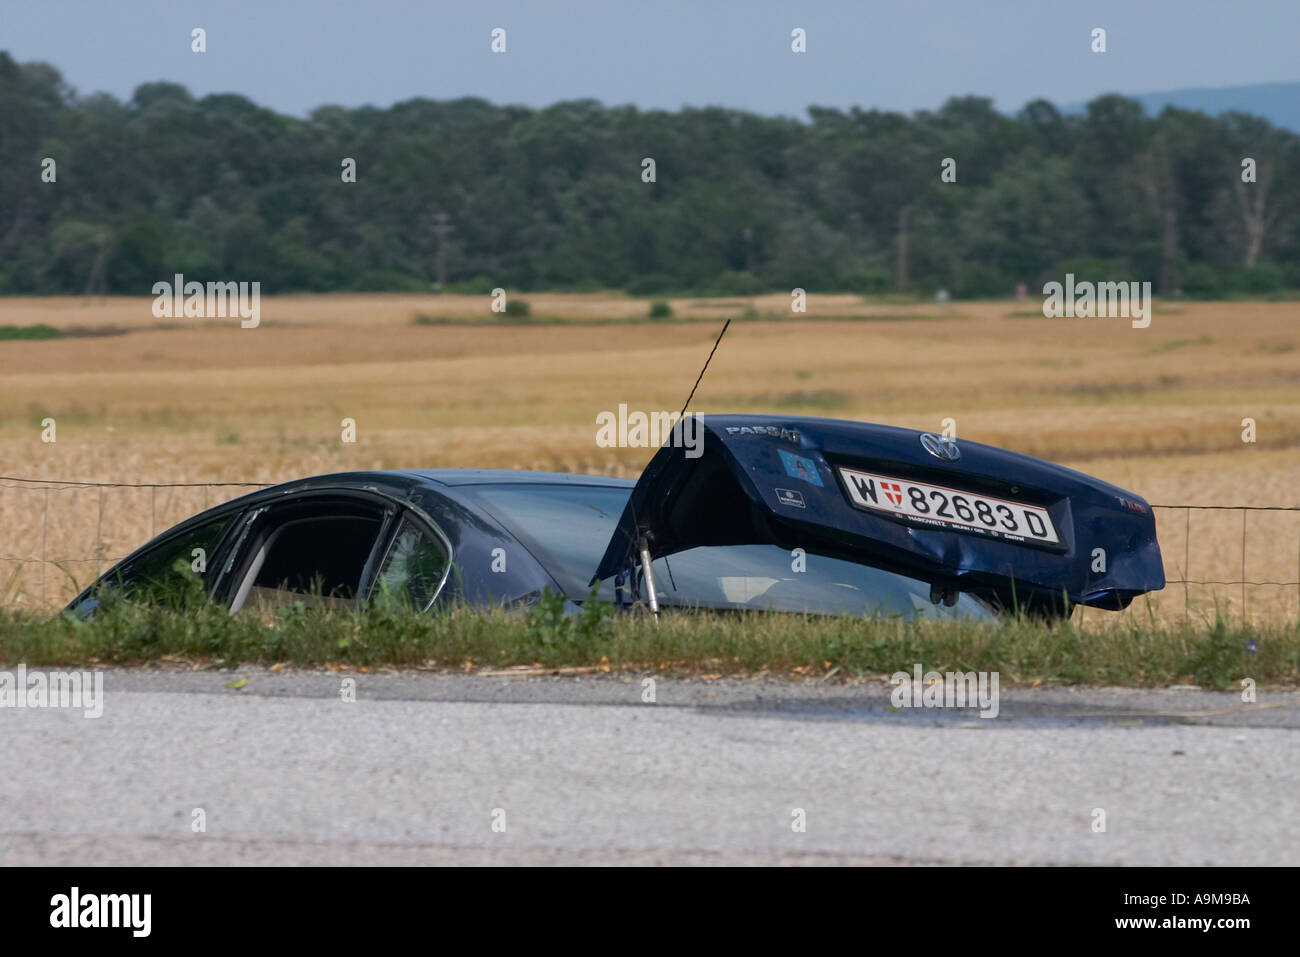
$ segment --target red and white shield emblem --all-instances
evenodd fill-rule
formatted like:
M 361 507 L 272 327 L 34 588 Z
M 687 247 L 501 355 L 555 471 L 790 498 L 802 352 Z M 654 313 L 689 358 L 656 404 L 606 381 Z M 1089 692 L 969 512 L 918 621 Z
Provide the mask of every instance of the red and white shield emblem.
M 881 486 L 887 499 L 896 507 L 901 507 L 903 500 L 902 490 L 900 485 L 896 483 L 882 482 Z

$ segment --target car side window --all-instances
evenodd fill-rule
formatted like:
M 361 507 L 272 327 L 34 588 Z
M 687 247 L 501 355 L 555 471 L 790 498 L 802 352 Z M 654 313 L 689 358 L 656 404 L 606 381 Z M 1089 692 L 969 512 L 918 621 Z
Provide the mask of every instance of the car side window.
M 353 609 L 367 561 L 384 527 L 383 511 L 378 508 L 360 503 L 334 500 L 292 503 L 255 517 L 252 533 L 241 546 L 242 552 L 230 606 L 233 613 L 248 607 L 267 613 L 284 606 L 299 604 L 343 610 Z
M 206 595 L 210 561 L 231 520 L 227 515 L 162 542 L 126 565 L 105 582 L 108 587 L 120 589 L 125 596 L 133 600 L 157 604 L 183 605 L 193 599 L 204 599 Z
M 371 603 L 379 607 L 410 607 L 423 611 L 433 602 L 447 574 L 449 557 L 444 544 L 407 516 L 403 518 L 376 577 L 371 594 Z

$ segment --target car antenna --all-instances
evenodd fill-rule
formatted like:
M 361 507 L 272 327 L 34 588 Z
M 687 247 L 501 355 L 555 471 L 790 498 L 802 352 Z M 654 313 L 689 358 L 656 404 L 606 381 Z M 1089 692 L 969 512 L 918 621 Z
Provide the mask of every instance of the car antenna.
M 723 326 L 705 363 L 679 415 L 679 419 L 684 417 L 686 410 L 716 351 L 732 320 L 728 318 Z
M 639 533 L 637 544 L 649 605 L 656 621 L 658 620 L 659 610 L 648 537 Z M 679 423 L 683 420 L 687 409 L 722 339 L 730 324 L 731 319 L 727 319 L 718 336 L 679 414 Z M 676 590 L 670 566 L 665 555 L 665 564 L 674 591 Z

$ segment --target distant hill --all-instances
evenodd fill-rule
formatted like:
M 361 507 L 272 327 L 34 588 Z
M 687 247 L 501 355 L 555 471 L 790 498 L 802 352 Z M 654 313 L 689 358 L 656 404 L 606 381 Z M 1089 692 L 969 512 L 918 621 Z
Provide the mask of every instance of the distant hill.
M 1123 94 L 1141 102 L 1149 115 L 1156 115 L 1167 105 L 1214 115 L 1231 111 L 1241 111 L 1266 118 L 1275 126 L 1300 133 L 1300 82 L 1289 82 L 1208 88 L 1193 88 L 1142 94 Z M 1082 104 L 1071 104 L 1061 108 L 1064 113 L 1082 113 L 1086 107 Z

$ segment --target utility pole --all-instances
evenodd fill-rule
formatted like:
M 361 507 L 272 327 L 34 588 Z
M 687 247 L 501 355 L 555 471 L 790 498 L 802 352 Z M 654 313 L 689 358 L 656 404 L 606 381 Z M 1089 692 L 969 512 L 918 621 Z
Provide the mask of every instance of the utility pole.
M 898 223 L 897 250 L 895 269 L 895 290 L 900 293 L 907 292 L 909 285 L 909 253 L 908 248 L 909 232 L 909 209 L 905 206 L 899 210 Z
M 440 290 L 445 286 L 447 279 L 446 265 L 447 245 L 447 236 L 456 228 L 448 223 L 449 213 L 439 212 L 434 215 L 435 224 L 432 228 L 437 240 L 437 247 L 435 259 L 435 273 L 436 277 L 435 288 Z
M 109 245 L 109 237 L 107 233 L 101 230 L 95 237 L 96 251 L 89 275 L 84 296 L 88 298 L 98 295 L 101 297 L 107 293 L 107 287 L 105 275 L 105 269 Z

